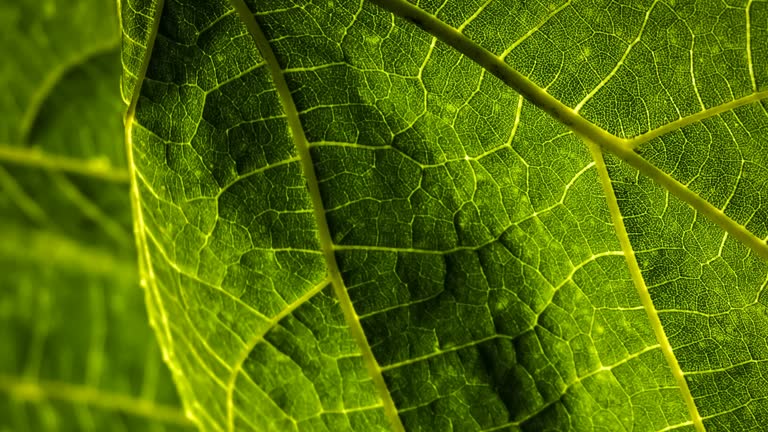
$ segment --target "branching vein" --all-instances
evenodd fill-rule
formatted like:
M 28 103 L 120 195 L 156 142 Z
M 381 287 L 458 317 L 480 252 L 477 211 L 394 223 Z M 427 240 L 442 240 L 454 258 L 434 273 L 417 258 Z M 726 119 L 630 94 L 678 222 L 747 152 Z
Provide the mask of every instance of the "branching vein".
M 261 54 L 265 59 L 276 88 L 300 157 L 302 169 L 307 182 L 319 233 L 320 244 L 323 251 L 331 282 L 349 328 L 361 351 L 365 366 L 383 403 L 385 412 L 395 432 L 405 431 L 403 427 L 379 366 L 373 354 L 343 281 L 336 261 L 331 234 L 326 218 L 318 181 L 311 155 L 309 144 L 305 136 L 294 101 L 280 66 L 268 40 L 243 0 L 230 0 L 251 34 Z
M 637 145 L 695 122 L 767 97 L 768 91 L 756 93 L 700 112 L 684 118 L 630 140 L 619 138 L 587 120 L 572 109 L 558 100 L 507 64 L 502 59 L 471 40 L 450 26 L 416 6 L 404 0 L 369 0 L 396 15 L 407 19 L 468 57 L 497 77 L 532 103 L 569 128 L 577 135 L 613 154 L 657 183 L 707 217 L 751 249 L 758 255 L 768 260 L 768 244 L 753 234 L 744 227 L 669 175 L 640 156 L 632 149 Z

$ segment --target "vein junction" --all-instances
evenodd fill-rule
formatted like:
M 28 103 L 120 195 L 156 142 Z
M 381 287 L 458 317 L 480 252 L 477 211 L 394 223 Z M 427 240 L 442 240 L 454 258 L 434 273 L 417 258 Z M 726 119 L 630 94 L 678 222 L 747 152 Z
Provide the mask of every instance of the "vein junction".
M 317 224 L 320 228 L 321 248 L 331 275 L 333 287 L 341 304 L 347 323 L 356 334 L 357 341 L 365 355 L 368 371 L 375 379 L 381 376 L 382 370 L 391 371 L 395 368 L 407 367 L 409 363 L 381 360 L 384 367 L 380 367 L 370 353 L 370 346 L 366 352 L 367 342 L 358 322 L 372 315 L 361 309 L 359 317 L 353 308 L 335 261 L 334 251 L 351 255 L 357 248 L 367 252 L 397 253 L 431 255 L 453 252 L 460 253 L 468 247 L 462 246 L 446 251 L 441 246 L 433 249 L 421 249 L 407 245 L 402 249 L 391 248 L 387 245 L 349 244 L 339 240 L 339 244 L 334 244 L 324 215 L 339 210 L 331 205 L 324 207 L 320 195 L 317 176 L 308 150 L 309 144 L 304 136 L 298 114 L 306 114 L 310 110 L 327 108 L 327 106 L 311 108 L 300 113 L 293 103 L 291 93 L 282 75 L 301 72 L 297 68 L 281 70 L 265 36 L 261 32 L 253 16 L 242 1 L 235 0 L 231 2 L 240 13 L 261 52 L 267 59 L 267 67 L 272 76 L 284 111 L 288 113 L 286 118 L 300 156 L 297 161 L 294 157 L 286 160 L 279 167 L 291 167 L 295 161 L 300 165 L 310 189 L 313 208 L 300 210 L 310 215 L 314 214 Z M 677 194 L 686 197 L 695 206 L 709 210 L 713 217 L 718 216 L 711 205 L 636 154 L 632 147 L 640 142 L 622 139 L 587 121 L 576 112 L 556 99 L 508 66 L 499 58 L 465 38 L 462 34 L 433 18 L 421 16 L 417 8 L 415 15 L 408 10 L 414 7 L 404 2 L 379 0 L 374 2 L 388 6 L 398 14 L 410 18 L 435 36 L 429 53 L 423 64 L 425 66 L 438 38 L 448 42 L 481 65 L 489 72 L 500 78 L 537 106 L 569 127 L 576 134 L 586 141 L 615 154 L 636 168 L 650 173 L 649 176 L 673 189 L 678 185 Z M 565 200 L 567 190 L 574 184 L 580 175 L 594 175 L 592 168 L 597 166 L 599 172 L 606 167 L 595 162 L 585 166 L 571 181 L 566 187 L 562 197 L 552 208 L 543 211 L 558 210 Z M 364 145 L 354 142 L 346 143 L 329 141 L 324 143 L 312 142 L 314 146 L 332 145 L 352 150 L 356 149 L 374 152 L 382 148 L 366 149 Z M 234 374 L 228 386 L 230 387 L 229 427 L 234 428 L 232 418 L 238 410 L 231 400 L 234 383 Z M 711 111 L 698 117 L 691 116 L 682 120 L 674 129 L 718 113 Z M 458 351 L 464 345 L 458 345 L 451 348 L 441 347 L 437 354 L 446 353 L 449 357 L 452 352 Z M 384 398 L 389 394 L 382 380 L 378 380 L 377 387 Z M 473 158 L 466 154 L 457 156 L 473 166 L 479 166 Z M 388 403 L 390 418 L 395 420 L 394 424 L 397 428 L 397 415 L 393 406 Z M 518 98 L 517 126 L 523 104 L 522 99 Z M 722 222 L 734 232 L 733 221 L 726 218 Z M 431 160 L 421 165 L 418 159 L 411 159 L 415 164 L 424 167 L 430 166 Z M 477 194 L 478 175 L 474 172 L 474 190 Z M 400 411 L 417 409 L 420 405 L 413 405 Z M 247 355 L 252 344 L 248 344 L 242 355 Z M 662 347 L 664 338 L 656 334 Z M 478 157 L 484 157 L 495 152 L 490 151 Z M 478 339 L 484 342 L 489 342 L 495 339 Z M 749 103 L 746 99 L 733 103 Z M 236 188 L 224 190 L 226 195 Z M 317 70 L 329 65 L 316 66 Z M 244 360 L 238 360 L 237 365 L 241 365 Z M 425 256 L 425 262 L 433 257 Z M 235 374 L 241 367 L 235 366 Z M 611 185 L 609 179 L 604 185 Z M 253 343 L 259 342 L 256 336 Z M 621 217 L 619 212 L 613 216 Z M 280 314 L 285 314 L 291 311 L 284 311 Z M 748 241 L 748 234 L 743 238 Z M 417 359 L 425 360 L 426 356 Z M 538 211 L 533 217 L 539 216 Z M 523 159 L 522 164 L 527 165 Z M 754 246 L 759 250 L 758 244 Z
M 471 40 L 457 30 L 416 6 L 404 0 L 369 0 L 373 3 L 399 16 L 409 20 L 426 31 L 471 59 L 516 91 L 534 105 L 538 107 L 569 128 L 586 141 L 594 143 L 652 179 L 673 194 L 707 217 L 731 235 L 738 239 L 759 256 L 768 260 L 768 244 L 687 187 L 646 160 L 634 151 L 634 147 L 652 139 L 721 113 L 768 97 L 768 91 L 760 92 L 700 112 L 683 118 L 633 139 L 623 139 L 590 122 L 576 112 L 507 64 L 504 60 Z
M 504 62 L 503 57 L 498 57 L 463 35 L 460 29 L 455 29 L 416 6 L 403 0 L 370 0 L 374 3 L 410 21 L 473 60 L 523 96 L 530 102 L 569 128 L 589 145 L 606 196 L 614 225 L 628 264 L 633 281 L 665 358 L 680 389 L 694 428 L 700 432 L 705 430 L 702 419 L 682 371 L 663 328 L 634 254 L 603 158 L 602 152 L 607 151 L 650 178 L 658 184 L 708 218 L 752 250 L 757 255 L 768 261 L 768 245 L 742 225 L 726 215 L 722 209 L 716 207 L 683 184 L 642 157 L 634 149 L 640 145 L 694 123 L 760 100 L 768 96 L 768 91 L 757 92 L 753 82 L 754 93 L 685 117 L 631 139 L 624 139 L 610 133 L 580 116 L 578 112 L 589 99 L 597 93 L 607 80 L 614 75 L 630 50 L 640 39 L 639 33 L 622 57 L 618 66 L 573 109 L 558 100 Z M 640 34 L 645 27 L 651 10 L 647 10 Z

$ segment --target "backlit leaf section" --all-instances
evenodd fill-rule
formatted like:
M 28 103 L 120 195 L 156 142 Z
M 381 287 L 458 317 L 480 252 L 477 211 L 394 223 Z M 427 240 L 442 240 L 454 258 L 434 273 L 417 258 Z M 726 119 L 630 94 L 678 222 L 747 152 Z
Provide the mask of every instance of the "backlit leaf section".
M 766 207 L 766 58 L 768 5 L 754 0 L 738 4 L 668 1 L 626 2 L 573 1 L 546 3 L 505 0 L 406 3 L 402 0 L 348 1 L 222 1 L 168 0 L 155 6 L 153 22 L 122 21 L 148 35 L 141 66 L 125 65 L 137 78 L 127 123 L 137 227 L 157 332 L 193 417 L 203 430 L 615 431 L 756 430 L 768 419 L 762 370 L 767 350 L 763 291 L 768 281 Z

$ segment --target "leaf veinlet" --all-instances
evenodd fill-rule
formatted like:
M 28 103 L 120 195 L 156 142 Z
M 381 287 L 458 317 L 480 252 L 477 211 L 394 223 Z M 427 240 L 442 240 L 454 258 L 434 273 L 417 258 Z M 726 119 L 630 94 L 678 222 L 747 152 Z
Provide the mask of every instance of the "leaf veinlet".
M 165 363 L 171 371 L 177 388 L 181 388 L 180 382 L 177 378 L 178 368 L 174 361 L 174 344 L 170 329 L 168 317 L 157 284 L 147 242 L 147 233 L 142 210 L 141 197 L 138 184 L 138 175 L 133 151 L 133 130 L 136 108 L 140 97 L 142 85 L 148 69 L 156 38 L 159 30 L 160 20 L 164 7 L 164 0 L 156 0 L 151 29 L 138 75 L 137 82 L 124 118 L 126 151 L 130 181 L 130 196 L 134 228 L 134 233 L 138 257 L 139 275 L 141 279 L 141 285 L 145 292 L 146 303 L 150 313 L 150 323 L 155 330 Z M 159 325 L 155 319 L 155 312 L 161 317 Z M 190 420 L 196 421 L 195 417 Z
M 603 157 L 601 150 L 594 144 L 589 144 L 590 150 L 596 163 L 598 173 L 606 198 L 616 234 L 619 239 L 632 279 L 664 356 L 670 367 L 674 378 L 680 388 L 684 400 L 691 416 L 693 424 L 697 431 L 701 432 L 705 431 L 704 425 L 681 368 L 675 356 L 671 345 L 659 317 L 641 272 L 627 233 L 619 207 Z
M 370 0 L 375 4 L 399 16 L 407 19 L 437 38 L 470 58 L 519 93 L 529 101 L 569 128 L 589 146 L 604 190 L 617 236 L 620 240 L 633 281 L 657 339 L 686 405 L 694 428 L 701 432 L 705 430 L 702 419 L 682 370 L 673 352 L 643 278 L 628 237 L 602 155 L 603 150 L 610 152 L 629 165 L 649 177 L 665 189 L 704 215 L 764 259 L 768 259 L 768 245 L 742 225 L 725 215 L 724 211 L 716 207 L 635 152 L 635 147 L 652 139 L 713 116 L 762 99 L 768 96 L 768 92 L 758 92 L 755 85 L 751 54 L 749 52 L 749 66 L 754 93 L 727 103 L 701 111 L 631 139 L 623 139 L 611 134 L 580 116 L 578 112 L 586 99 L 573 110 L 550 95 L 527 78 L 509 66 L 499 57 L 467 38 L 462 33 L 416 6 L 401 0 Z M 604 83 L 605 78 L 600 85 L 586 97 L 592 97 Z M 645 16 L 644 27 L 650 13 L 650 9 Z M 749 4 L 746 11 L 749 22 Z
M 615 68 L 617 55 L 600 64 L 585 88 L 571 88 L 564 78 L 582 74 L 568 61 L 545 88 L 541 69 L 557 62 L 539 61 L 529 75 L 525 56 L 551 32 L 578 33 L 579 6 L 561 1 L 533 13 L 492 42 L 484 36 L 507 18 L 493 13 L 506 2 L 486 1 L 459 26 L 452 12 L 428 11 L 435 18 L 446 12 L 454 36 L 467 27 L 466 45 L 478 52 L 461 51 L 373 4 L 313 2 L 287 10 L 271 2 L 224 1 L 210 7 L 198 1 L 168 3 L 133 132 L 142 211 L 162 298 L 172 321 L 178 371 L 201 379 L 186 400 L 211 430 L 268 430 L 279 421 L 297 427 L 334 416 L 353 423 L 364 415 L 389 430 L 384 408 L 368 369 L 384 375 L 399 410 L 392 417 L 420 427 L 442 418 L 481 425 L 462 430 L 500 430 L 510 424 L 527 428 L 567 421 L 550 413 L 563 410 L 562 398 L 611 395 L 594 387 L 607 384 L 630 403 L 616 404 L 614 413 L 627 424 L 642 420 L 633 414 L 646 402 L 618 375 L 645 366 L 658 373 L 638 386 L 665 395 L 675 412 L 653 430 L 669 430 L 705 419 L 709 428 L 715 407 L 699 397 L 705 379 L 726 379 L 729 358 L 698 379 L 707 359 L 690 361 L 703 350 L 678 326 L 727 318 L 709 316 L 708 306 L 674 294 L 681 288 L 699 294 L 733 278 L 768 264 L 742 245 L 762 236 L 762 207 L 745 223 L 742 196 L 763 202 L 764 193 L 742 194 L 761 159 L 754 151 L 766 142 L 750 128 L 762 123 L 759 87 L 737 87 L 713 104 L 705 73 L 698 76 L 705 102 L 666 108 L 639 86 L 632 103 L 623 97 L 624 80 L 646 44 L 656 41 L 662 18 L 674 19 L 663 1 L 652 11 L 634 9 L 615 36 L 630 45 Z M 690 148 L 692 162 L 725 161 L 730 196 L 709 175 L 709 164 L 699 166 L 701 177 L 685 178 L 696 165 L 672 163 Z M 549 369 L 558 375 L 552 389 L 535 391 L 523 402 L 508 376 L 550 384 Z M 503 347 L 524 360 L 490 356 L 479 367 L 473 356 Z M 585 352 L 567 346 L 582 338 L 590 354 L 566 365 L 568 355 Z M 348 377 L 361 377 L 360 400 L 347 397 Z M 360 354 L 366 338 L 376 356 L 373 369 Z M 583 95 L 596 96 L 581 115 L 572 107 Z M 613 101 L 620 105 L 616 125 L 602 109 Z M 590 42 L 572 60 L 583 63 L 597 48 Z M 758 310 L 767 279 L 759 272 L 761 287 L 751 307 Z M 285 397 L 273 388 L 288 388 L 298 379 L 302 384 L 285 392 L 310 397 Z M 707 276 L 690 282 L 675 275 L 695 276 L 699 263 Z M 498 62 L 520 65 L 525 75 L 516 76 Z M 570 311 L 576 325 L 564 327 L 561 308 Z M 641 42 L 637 30 L 644 11 L 648 30 Z M 488 65 L 471 57 L 488 45 Z M 186 304 L 175 300 L 199 293 L 213 294 Z M 208 420 L 203 395 L 219 409 Z M 689 411 L 686 382 L 699 405 Z M 189 16 L 206 17 L 185 31 Z M 185 11 L 191 5 L 205 5 L 200 14 Z M 202 74 L 180 76 L 181 66 Z M 483 419 L 482 406 L 499 416 Z M 571 37 L 554 44 L 566 51 Z M 274 281 L 274 291 L 260 277 L 264 274 Z M 158 325 L 162 315 L 149 298 Z M 636 80 L 655 82 L 652 72 Z M 209 320 L 222 304 L 227 312 Z M 723 278 L 707 277 L 718 270 L 726 271 Z M 513 85 L 524 86 L 526 102 Z M 701 215 L 720 221 L 722 230 Z M 670 100 L 683 98 L 672 88 Z M 741 227 L 744 238 L 731 238 Z
M 729 108 L 733 108 L 768 97 L 768 92 L 756 93 L 721 106 L 702 111 L 640 136 L 635 139 L 627 139 L 619 138 L 587 120 L 572 109 L 558 100 L 507 64 L 499 57 L 472 41 L 452 27 L 414 5 L 404 0 L 369 0 L 373 3 L 399 16 L 407 19 L 468 57 L 501 80 L 529 101 L 569 128 L 577 135 L 599 146 L 644 174 L 709 218 L 723 229 L 743 243 L 762 258 L 768 260 L 768 244 L 750 232 L 742 225 L 730 218 L 725 213 L 649 162 L 635 152 L 633 146 L 644 142 L 657 136 L 671 132 L 699 120 L 719 114 Z
M 330 282 L 351 332 L 361 351 L 365 366 L 383 403 L 385 412 L 395 432 L 405 431 L 383 377 L 381 369 L 373 354 L 343 281 L 336 261 L 331 234 L 326 218 L 318 181 L 306 138 L 294 102 L 278 61 L 264 33 L 243 0 L 229 0 L 246 26 L 261 54 L 265 59 L 287 119 L 290 130 L 298 152 L 303 173 L 306 180 L 318 229 L 321 248 L 328 268 Z M 230 421 L 230 431 L 233 426 Z

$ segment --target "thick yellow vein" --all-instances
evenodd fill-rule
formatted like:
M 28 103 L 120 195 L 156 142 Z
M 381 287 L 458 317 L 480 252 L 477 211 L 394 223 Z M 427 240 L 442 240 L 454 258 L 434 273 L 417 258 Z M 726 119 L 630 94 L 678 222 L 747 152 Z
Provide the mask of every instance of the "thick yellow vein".
M 267 39 L 253 15 L 242 0 L 230 0 L 251 34 L 259 51 L 266 61 L 285 114 L 298 153 L 311 198 L 319 235 L 319 239 L 333 288 L 353 337 L 360 349 L 367 370 L 383 403 L 385 412 L 395 432 L 405 431 L 382 374 L 381 368 L 376 360 L 345 286 L 336 261 L 331 234 L 326 218 L 319 185 L 311 155 L 309 144 L 305 136 L 293 98 L 277 59 Z
M 768 96 L 768 91 L 759 92 L 688 116 L 630 140 L 617 137 L 585 119 L 572 109 L 558 100 L 507 64 L 500 58 L 471 40 L 455 29 L 423 10 L 405 0 L 369 0 L 373 3 L 403 18 L 407 19 L 476 62 L 539 108 L 583 138 L 616 156 L 654 181 L 710 219 L 723 229 L 738 239 L 760 256 L 768 260 L 768 244 L 751 233 L 747 229 L 666 173 L 659 169 L 636 153 L 633 148 L 637 145 L 685 126 L 718 114 L 759 100 Z
M 707 201 L 671 176 L 648 161 L 631 149 L 621 146 L 617 146 L 607 149 L 612 153 L 628 164 L 656 182 L 675 196 L 688 204 L 700 213 L 715 223 L 730 235 L 737 239 L 759 256 L 768 261 L 768 244 L 751 232 L 744 226 L 727 216 L 724 212 Z
M 695 428 L 699 432 L 705 432 L 702 420 L 681 368 L 675 356 L 649 292 L 642 275 L 627 233 L 607 168 L 603 158 L 602 152 L 598 146 L 592 143 L 588 143 L 589 148 L 596 165 L 601 184 L 604 192 L 614 228 L 624 254 L 631 277 L 647 315 L 656 338 L 660 346 L 664 357 L 681 392 L 682 397 L 687 407 Z
M 33 403 L 49 400 L 55 400 L 113 411 L 160 422 L 192 427 L 191 421 L 177 408 L 160 404 L 153 401 L 107 391 L 92 387 L 61 382 L 49 381 L 35 381 L 27 379 L 0 375 L 0 391 L 7 393 L 12 398 Z
M 46 153 L 39 148 L 0 144 L 0 161 L 12 164 L 50 171 L 54 171 L 102 180 L 107 182 L 124 183 L 129 182 L 129 173 L 123 168 L 112 167 L 107 159 L 99 158 L 86 160 Z
M 264 331 L 254 335 L 247 343 L 239 355 L 232 368 L 226 384 L 227 422 L 228 426 L 227 431 L 234 432 L 234 391 L 237 378 L 246 360 L 258 343 L 262 341 L 266 335 L 270 331 L 283 319 L 289 315 L 300 306 L 308 301 L 328 286 L 331 282 L 330 278 L 327 278 L 308 291 L 295 301 L 283 309 L 268 322 Z
M 133 94 L 124 119 L 125 131 L 125 140 L 128 168 L 130 176 L 130 190 L 134 227 L 134 235 L 138 253 L 139 271 L 141 278 L 141 284 L 146 290 L 147 307 L 150 312 L 150 323 L 155 327 L 155 315 L 159 315 L 161 328 L 155 332 L 159 340 L 163 358 L 176 380 L 179 373 L 173 361 L 173 342 L 168 317 L 158 288 L 149 250 L 146 234 L 147 229 L 143 217 L 141 198 L 138 183 L 137 171 L 133 151 L 133 128 L 135 121 L 135 112 L 150 60 L 160 23 L 160 19 L 164 6 L 164 0 L 158 0 L 156 6 L 146 49 Z
M 627 144 L 633 147 L 638 146 L 659 137 L 670 133 L 692 124 L 734 109 L 768 98 L 768 90 L 756 92 L 720 105 L 712 107 L 682 118 L 627 140 Z
M 455 29 L 423 10 L 405 0 L 369 0 L 373 3 L 393 13 L 410 21 L 471 59 L 516 91 L 529 101 L 580 135 L 588 136 L 594 141 L 602 146 L 608 143 L 615 145 L 623 145 L 624 140 L 613 135 L 582 117 L 572 109 L 558 100 L 507 64 L 499 57 L 477 44 Z
M 147 289 L 147 301 L 151 303 L 149 307 L 149 311 L 156 311 L 159 316 L 161 328 L 156 333 L 159 339 L 164 360 L 172 371 L 176 371 L 172 360 L 173 350 L 173 340 L 170 329 L 169 320 L 158 288 L 147 240 L 147 229 L 143 216 L 141 199 L 133 154 L 132 127 L 135 121 L 132 114 L 126 117 L 125 136 L 129 165 L 132 174 L 130 192 L 134 226 L 134 234 L 138 255 L 139 270 L 142 288 Z M 149 318 L 154 328 L 154 315 Z
M 126 119 L 133 117 L 140 94 L 143 83 L 148 69 L 154 47 L 155 41 L 159 28 L 165 0 L 156 0 L 154 15 L 151 20 L 152 26 L 147 38 L 147 44 L 137 78 L 136 84 L 126 113 Z

